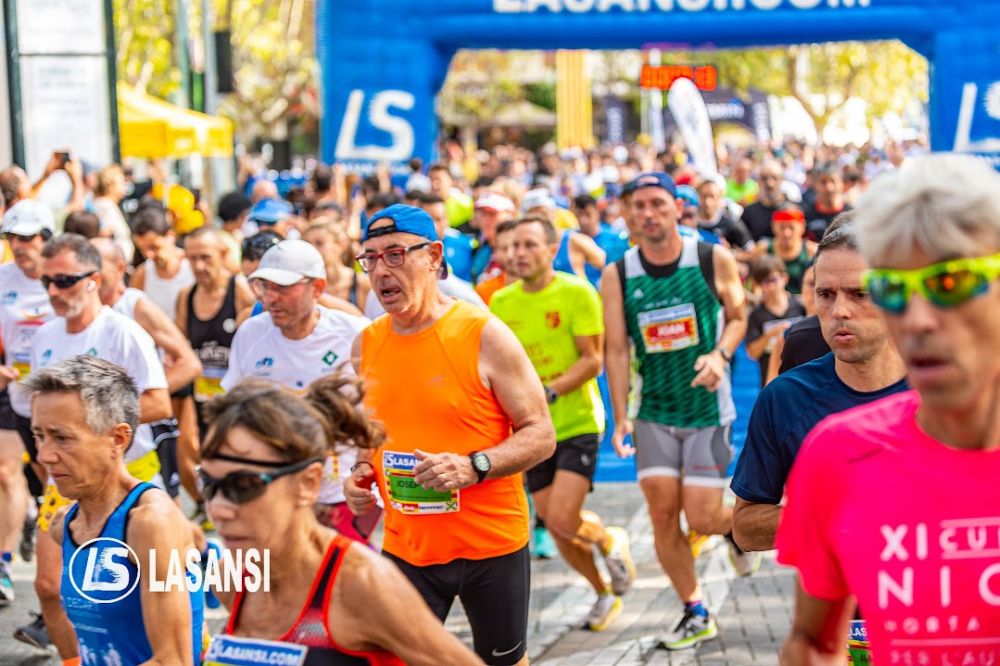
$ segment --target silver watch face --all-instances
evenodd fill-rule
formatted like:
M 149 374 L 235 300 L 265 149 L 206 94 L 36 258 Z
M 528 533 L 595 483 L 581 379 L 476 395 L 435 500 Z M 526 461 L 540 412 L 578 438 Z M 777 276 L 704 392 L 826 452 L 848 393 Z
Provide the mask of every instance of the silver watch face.
M 478 471 L 485 472 L 489 470 L 490 466 L 489 459 L 483 454 L 478 454 L 472 457 L 472 461 L 474 466 Z

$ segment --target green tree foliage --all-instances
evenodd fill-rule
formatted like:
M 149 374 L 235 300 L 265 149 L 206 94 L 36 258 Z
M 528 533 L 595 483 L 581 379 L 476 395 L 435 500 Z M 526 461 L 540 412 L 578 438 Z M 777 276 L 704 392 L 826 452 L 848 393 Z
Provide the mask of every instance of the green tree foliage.
M 284 139 L 293 128 L 313 134 L 318 123 L 319 109 L 314 37 L 315 0 L 212 0 L 215 17 L 214 29 L 230 28 L 236 91 L 221 98 L 219 112 L 234 121 L 238 139 L 248 143 L 259 137 Z M 114 0 L 118 71 L 119 79 L 167 100 L 181 86 L 182 74 L 177 65 L 175 38 L 176 0 Z M 201 0 L 183 0 L 187 9 L 188 33 L 192 52 L 201 53 Z
M 141 88 L 158 97 L 166 99 L 180 87 L 181 75 L 173 60 L 173 40 L 174 22 L 173 3 L 160 0 L 113 0 L 116 44 L 117 75 L 119 80 Z
M 892 111 L 901 114 L 916 101 L 927 101 L 928 69 L 927 60 L 898 41 L 877 42 L 853 42 L 800 45 L 777 48 L 734 50 L 677 54 L 678 62 L 715 64 L 719 71 L 719 84 L 743 91 L 754 88 L 769 94 L 795 97 L 812 118 L 821 134 L 833 114 L 852 97 L 865 99 L 870 120 Z

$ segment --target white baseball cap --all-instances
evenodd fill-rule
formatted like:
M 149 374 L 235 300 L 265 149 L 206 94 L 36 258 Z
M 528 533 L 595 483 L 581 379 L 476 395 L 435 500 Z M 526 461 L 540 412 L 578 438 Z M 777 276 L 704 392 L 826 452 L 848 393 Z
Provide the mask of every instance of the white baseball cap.
M 513 212 L 516 210 L 512 201 L 507 197 L 501 194 L 491 192 L 483 195 L 475 202 L 475 209 L 486 209 L 498 212 Z
M 54 232 L 54 218 L 51 210 L 45 203 L 32 199 L 22 199 L 16 203 L 3 214 L 3 221 L 2 232 L 20 236 L 30 237 L 40 233 L 44 230 Z
M 250 275 L 248 279 L 262 279 L 283 286 L 290 286 L 306 278 L 326 278 L 326 270 L 322 256 L 314 246 L 304 240 L 284 240 L 269 248 L 262 257 L 258 269 Z
M 549 190 L 542 188 L 536 188 L 527 192 L 523 200 L 522 209 L 528 211 L 540 207 L 550 209 L 555 209 L 557 205 Z

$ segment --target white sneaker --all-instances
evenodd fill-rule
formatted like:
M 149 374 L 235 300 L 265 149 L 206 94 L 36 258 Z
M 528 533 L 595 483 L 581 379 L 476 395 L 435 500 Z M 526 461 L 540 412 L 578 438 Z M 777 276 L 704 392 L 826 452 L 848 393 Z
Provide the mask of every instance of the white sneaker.
M 9 564 L 0 560 L 0 606 L 6 606 L 12 604 L 15 598 L 15 593 L 9 569 Z
M 693 647 L 702 642 L 715 639 L 719 633 L 714 618 L 698 614 L 686 609 L 682 618 L 670 633 L 660 641 L 660 646 L 668 650 L 679 650 Z
M 628 533 L 621 527 L 607 527 L 606 532 L 612 540 L 612 546 L 608 553 L 604 555 L 605 560 L 611 579 L 612 590 L 616 596 L 621 596 L 628 592 L 636 579 L 636 569 L 630 553 Z
M 750 552 L 740 549 L 730 534 L 725 536 L 729 547 L 729 558 L 730 562 L 738 576 L 743 577 L 749 577 L 758 571 L 762 562 L 762 554 L 759 552 Z
M 598 596 L 597 600 L 588 615 L 584 626 L 591 631 L 597 632 L 605 629 L 621 614 L 623 607 L 623 603 L 620 597 L 612 594 L 603 594 Z

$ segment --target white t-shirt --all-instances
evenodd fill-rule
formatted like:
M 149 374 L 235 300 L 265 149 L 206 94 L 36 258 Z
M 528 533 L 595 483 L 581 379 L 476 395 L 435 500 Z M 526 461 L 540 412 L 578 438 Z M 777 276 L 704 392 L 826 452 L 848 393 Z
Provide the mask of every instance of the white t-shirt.
M 163 367 L 157 355 L 153 340 L 136 322 L 104 305 L 96 319 L 82 332 L 74 334 L 67 333 L 65 318 L 57 317 L 40 328 L 33 341 L 31 356 L 32 369 L 40 369 L 62 360 L 79 355 L 89 355 L 109 361 L 123 367 L 136 383 L 139 393 L 153 389 L 167 389 L 167 382 Z M 134 440 L 125 457 L 126 464 L 156 449 L 150 426 L 144 423 L 136 430 Z M 26 417 L 30 415 L 30 409 L 19 414 Z
M 114 304 L 112 307 L 115 311 L 120 313 L 131 319 L 135 320 L 135 309 L 138 302 L 147 297 L 143 291 L 130 287 L 128 287 Z
M 14 262 L 0 265 L 0 335 L 3 345 L 6 364 L 17 368 L 22 379 L 30 373 L 32 340 L 43 324 L 55 317 L 46 291 L 40 281 L 27 278 Z M 15 382 L 9 386 L 9 397 L 16 412 L 26 417 L 30 409 L 30 402 Z
M 271 315 L 266 313 L 250 318 L 237 330 L 231 345 L 228 369 L 221 383 L 226 392 L 233 389 L 241 380 L 250 377 L 261 378 L 283 386 L 302 395 L 312 382 L 324 376 L 338 371 L 348 375 L 355 375 L 350 359 L 353 341 L 369 323 L 367 319 L 318 306 L 320 317 L 312 333 L 299 341 L 286 338 L 272 321 Z M 337 503 L 345 501 L 342 485 L 356 459 L 356 450 L 352 447 L 338 447 L 334 455 L 327 459 L 319 499 L 320 503 Z

